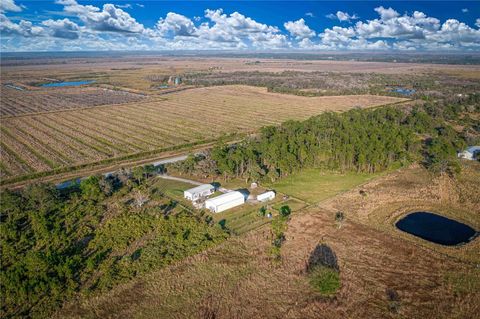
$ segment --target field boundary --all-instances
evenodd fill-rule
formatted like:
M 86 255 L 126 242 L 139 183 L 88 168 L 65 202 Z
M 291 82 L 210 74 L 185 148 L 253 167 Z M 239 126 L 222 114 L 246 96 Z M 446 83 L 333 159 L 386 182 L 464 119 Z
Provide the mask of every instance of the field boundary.
M 4 188 L 7 186 L 14 188 L 19 188 L 24 186 L 29 183 L 44 181 L 62 181 L 79 177 L 119 170 L 119 169 L 146 164 L 169 157 L 182 155 L 186 152 L 199 151 L 211 147 L 216 143 L 217 139 L 212 139 L 169 147 L 152 151 L 143 152 L 112 158 L 102 160 L 73 166 L 64 167 L 57 169 L 30 174 L 8 179 L 3 179 L 0 183 L 0 188 Z M 143 157 L 150 155 L 156 155 L 152 157 Z

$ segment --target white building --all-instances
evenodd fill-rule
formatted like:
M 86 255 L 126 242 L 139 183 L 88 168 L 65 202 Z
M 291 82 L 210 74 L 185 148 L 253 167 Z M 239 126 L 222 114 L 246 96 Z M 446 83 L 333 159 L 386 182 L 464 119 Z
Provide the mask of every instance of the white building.
M 267 191 L 267 192 L 257 195 L 257 200 L 261 202 L 273 200 L 275 197 L 275 192 L 273 191 Z
M 201 198 L 203 197 L 207 197 L 215 192 L 215 188 L 213 185 L 209 184 L 204 184 L 191 189 L 189 189 L 184 191 L 184 198 L 185 198 L 192 201 L 196 201 Z
M 241 192 L 237 191 L 233 191 L 221 195 L 217 197 L 211 198 L 205 201 L 205 207 L 211 211 L 215 213 L 219 213 L 228 209 L 244 204 L 245 200 L 245 196 Z
M 475 160 L 475 159 L 480 153 L 480 146 L 472 146 L 463 151 L 458 153 L 458 157 L 461 158 L 469 160 Z

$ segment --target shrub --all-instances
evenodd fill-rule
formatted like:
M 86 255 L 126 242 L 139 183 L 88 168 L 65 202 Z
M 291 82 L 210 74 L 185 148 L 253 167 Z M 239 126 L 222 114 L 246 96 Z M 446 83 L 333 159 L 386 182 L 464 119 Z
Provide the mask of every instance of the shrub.
M 342 222 L 343 221 L 345 217 L 343 212 L 341 211 L 337 211 L 339 212 L 336 212 L 335 216 L 335 220 L 338 222 Z
M 291 214 L 291 210 L 289 206 L 287 205 L 285 205 L 280 208 L 280 215 L 283 217 L 287 217 Z
M 340 279 L 339 272 L 334 269 L 328 267 L 322 266 L 315 266 L 309 274 L 309 282 L 312 288 L 317 292 L 326 297 L 334 295 L 340 287 Z
M 317 292 L 326 297 L 334 295 L 340 287 L 340 283 L 339 268 L 336 255 L 330 247 L 324 244 L 316 246 L 309 258 L 306 269 L 309 282 L 311 287 Z

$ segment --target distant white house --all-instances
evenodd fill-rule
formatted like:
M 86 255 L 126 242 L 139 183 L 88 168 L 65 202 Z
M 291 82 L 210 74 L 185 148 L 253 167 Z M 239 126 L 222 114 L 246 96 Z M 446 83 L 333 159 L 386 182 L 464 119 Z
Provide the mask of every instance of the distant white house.
M 480 153 L 480 146 L 472 146 L 463 151 L 458 153 L 458 158 L 461 158 L 469 160 L 475 160 L 476 158 Z
M 267 191 L 267 192 L 257 195 L 257 200 L 261 202 L 273 200 L 275 197 L 275 192 L 273 191 Z
M 192 201 L 196 201 L 201 198 L 206 197 L 214 193 L 215 192 L 215 188 L 213 185 L 209 184 L 204 184 L 184 191 L 184 198 L 185 198 Z
M 237 191 L 232 191 L 213 198 L 207 199 L 205 202 L 205 207 L 211 211 L 215 213 L 219 213 L 228 209 L 241 205 L 245 203 L 245 196 L 241 192 Z

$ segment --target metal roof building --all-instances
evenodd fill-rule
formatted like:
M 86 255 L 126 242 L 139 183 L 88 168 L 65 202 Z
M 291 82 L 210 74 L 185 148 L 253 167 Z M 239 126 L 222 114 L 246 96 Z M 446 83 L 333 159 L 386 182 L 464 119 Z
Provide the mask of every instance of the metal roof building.
M 273 191 L 267 191 L 267 192 L 257 195 L 257 200 L 262 202 L 265 201 L 273 200 L 275 197 L 275 192 Z
M 241 192 L 237 191 L 233 191 L 221 195 L 217 197 L 211 198 L 205 201 L 205 207 L 214 213 L 218 213 L 237 206 L 244 204 L 245 200 L 245 196 Z
M 474 160 L 480 153 L 480 146 L 473 146 L 469 147 L 465 150 L 461 152 L 458 153 L 458 157 L 470 160 Z
M 207 197 L 215 192 L 215 188 L 213 185 L 209 184 L 204 184 L 184 191 L 184 198 L 189 199 L 187 200 L 195 201 L 203 197 Z

